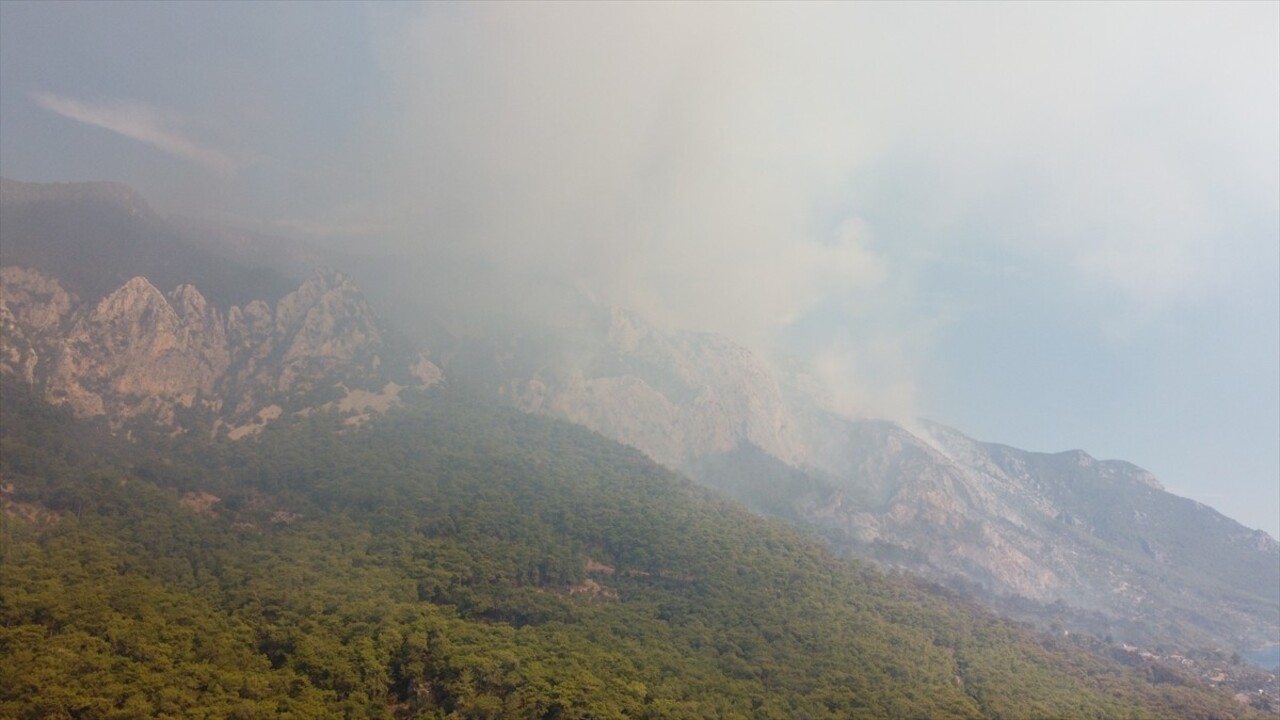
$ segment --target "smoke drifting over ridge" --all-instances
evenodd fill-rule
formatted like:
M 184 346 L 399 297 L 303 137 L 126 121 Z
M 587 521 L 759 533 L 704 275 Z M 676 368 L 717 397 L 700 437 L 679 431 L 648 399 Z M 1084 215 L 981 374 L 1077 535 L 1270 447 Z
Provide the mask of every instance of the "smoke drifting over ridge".
M 752 14 L 720 16 L 705 7 L 587 6 L 482 7 L 424 19 L 387 51 L 407 103 L 395 150 L 410 161 L 392 170 L 396 186 L 414 189 L 402 210 L 416 217 L 413 226 L 427 229 L 423 251 L 432 252 L 441 240 L 482 256 L 504 274 L 557 280 L 582 287 L 601 299 L 639 308 L 660 321 L 693 328 L 716 329 L 757 345 L 834 293 L 874 286 L 883 276 L 882 261 L 870 247 L 863 222 L 837 207 L 841 178 L 853 159 L 852 134 L 821 125 L 836 117 L 811 111 L 823 88 L 805 87 L 804 68 L 774 66 L 758 43 L 762 29 Z
M 1090 308 L 1114 336 L 1223 285 L 1234 263 L 1214 240 L 1227 218 L 1208 201 L 1210 177 L 1241 173 L 1272 189 L 1276 181 L 1234 145 L 1226 149 L 1190 121 L 1165 121 L 1169 110 L 1191 97 L 1209 95 L 1201 109 L 1267 148 L 1277 143 L 1262 121 L 1276 113 L 1225 69 L 1266 61 L 1260 46 L 1219 47 L 1216 42 L 1251 20 L 1237 11 L 1209 14 L 1199 7 L 1168 14 L 1148 33 L 1151 16 L 1121 8 L 1102 17 L 1054 7 L 1035 11 L 976 6 L 937 8 L 719 6 L 625 5 L 480 5 L 425 12 L 392 35 L 379 52 L 390 86 L 403 101 L 383 152 L 386 212 L 419 235 L 398 247 L 406 253 L 471 255 L 496 274 L 486 289 L 559 281 L 671 325 L 719 331 L 768 353 L 798 343 L 848 389 L 840 407 L 902 416 L 914 391 L 910 357 L 931 351 L 931 329 L 955 308 L 917 300 L 928 280 L 915 259 L 925 254 L 939 266 L 1001 262 L 1026 276 L 1057 265 L 1048 285 L 1093 286 L 1110 307 Z M 826 339 L 802 329 L 824 318 Z M 1195 50 L 1212 45 L 1221 65 Z
M 976 435 L 1036 449 L 1075 447 L 1137 461 L 1177 488 L 1228 476 L 1250 483 L 1236 516 L 1276 506 L 1279 284 L 1280 112 L 1280 6 L 1266 3 L 1090 4 L 326 4 L 307 6 L 230 4 L 94 5 L 2 3 L 0 150 L 5 174 L 24 180 L 116 179 L 135 186 L 161 210 L 200 211 L 341 243 L 346 251 L 390 254 L 423 307 L 480 318 L 516 308 L 531 318 L 555 319 L 567 289 L 633 308 L 664 325 L 718 331 L 757 349 L 805 357 L 835 406 L 859 415 L 923 413 Z M 148 130 L 183 131 L 164 153 L 33 101 L 42 95 L 87 108 L 147 108 Z M 228 173 L 182 154 L 181 146 L 235 161 Z
M 744 7 L 728 12 L 713 7 L 624 5 L 482 6 L 423 16 L 383 51 L 392 82 L 407 101 L 392 151 L 407 161 L 391 170 L 395 186 L 415 190 L 397 211 L 414 218 L 407 225 L 425 230 L 420 252 L 474 255 L 494 274 L 485 288 L 517 289 L 516 305 L 529 303 L 544 282 L 573 287 L 611 304 L 633 308 L 661 325 L 719 332 L 768 354 L 778 352 L 787 328 L 816 310 L 837 316 L 850 304 L 864 304 L 886 275 L 886 264 L 865 222 L 848 207 L 849 176 L 871 145 L 869 131 L 859 127 L 848 97 L 837 92 L 841 38 L 834 28 L 820 33 L 823 18 Z M 872 414 L 909 415 L 906 404 L 872 406 L 873 392 L 856 391 L 855 365 L 845 364 L 838 406 Z M 854 349 L 845 338 L 838 357 L 852 360 Z M 903 366 L 895 371 L 894 385 L 909 383 Z M 472 308 L 487 304 L 473 298 L 461 303 Z

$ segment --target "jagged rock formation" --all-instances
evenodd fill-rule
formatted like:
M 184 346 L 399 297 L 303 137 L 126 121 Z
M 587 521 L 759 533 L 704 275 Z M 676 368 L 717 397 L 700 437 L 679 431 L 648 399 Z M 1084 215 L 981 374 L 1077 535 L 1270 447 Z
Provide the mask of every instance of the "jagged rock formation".
M 283 406 L 296 410 L 307 405 L 339 399 L 355 390 L 376 394 L 394 385 L 392 375 L 403 382 L 429 383 L 439 379 L 439 371 L 423 356 L 387 369 L 385 357 L 390 350 L 372 310 L 349 279 L 333 271 L 317 272 L 273 308 L 261 300 L 221 313 L 192 285 L 180 285 L 166 297 L 144 277 L 136 277 L 95 303 L 81 304 L 52 277 L 27 268 L 0 267 L 0 370 L 41 388 L 49 402 L 69 406 L 78 416 L 106 416 L 116 427 L 141 416 L 163 425 L 181 427 L 200 417 L 233 426 L 280 413 Z
M 553 375 L 543 372 L 510 380 L 502 392 L 519 408 L 561 417 L 638 448 L 669 467 L 682 468 L 697 457 L 730 450 L 743 442 L 750 442 L 789 462 L 799 462 L 803 455 L 787 425 L 787 416 L 776 380 L 765 364 L 744 348 L 716 335 L 690 333 L 662 334 L 631 314 L 615 308 L 609 311 L 600 346 L 589 363 L 572 368 L 566 381 L 557 383 Z
M 206 316 L 212 312 L 197 291 L 189 286 L 178 287 L 167 299 L 145 279 L 138 276 L 91 308 L 73 317 L 69 330 L 55 347 L 46 384 L 46 395 L 52 402 L 69 405 L 78 415 L 107 415 L 120 421 L 137 415 L 153 415 L 164 424 L 173 424 L 175 408 L 217 404 L 213 397 L 214 383 L 230 362 L 220 318 Z
M 37 272 L 19 268 L 1 268 L 0 273 L 0 367 L 30 384 L 35 384 L 35 369 L 42 359 L 36 347 L 44 344 L 57 333 L 63 320 L 78 302 L 78 298 L 68 293 L 54 280 Z
M 822 490 L 794 498 L 796 515 L 854 553 L 984 594 L 1005 609 L 1031 619 L 1050 617 L 1096 633 L 1147 642 L 1173 640 L 1230 649 L 1250 646 L 1280 634 L 1280 545 L 1264 532 L 1249 530 L 1201 504 L 1166 493 L 1150 473 L 1123 461 L 1100 461 L 1079 450 L 1048 454 L 977 442 L 947 427 L 923 421 L 908 429 L 890 422 L 831 420 L 847 437 L 845 457 L 827 459 Z

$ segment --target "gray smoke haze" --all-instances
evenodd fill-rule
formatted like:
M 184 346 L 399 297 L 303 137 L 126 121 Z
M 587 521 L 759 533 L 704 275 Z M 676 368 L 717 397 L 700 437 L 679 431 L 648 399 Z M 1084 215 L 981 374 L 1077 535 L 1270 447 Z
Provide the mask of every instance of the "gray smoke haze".
M 840 127 L 841 113 L 829 100 L 818 57 L 800 53 L 805 37 L 785 35 L 764 47 L 766 24 L 754 11 L 727 13 L 699 6 L 621 5 L 483 6 L 451 9 L 445 18 L 428 15 L 386 48 L 386 61 L 407 101 L 389 149 L 405 161 L 386 169 L 396 189 L 386 197 L 423 237 L 406 245 L 429 255 L 444 246 L 481 257 L 504 277 L 530 277 L 577 286 L 604 301 L 637 308 L 662 323 L 722 331 L 758 347 L 830 295 L 875 286 L 885 273 L 862 221 L 839 208 L 840 186 L 857 153 L 857 134 Z
M 115 178 L 136 186 L 163 208 L 214 211 L 236 220 L 341 244 L 345 251 L 396 256 L 397 282 L 441 315 L 479 320 L 518 310 L 531 321 L 554 322 L 575 292 L 634 309 L 663 325 L 721 332 L 768 355 L 799 355 L 831 405 L 860 416 L 926 414 L 977 435 L 1037 449 L 1077 448 L 1136 460 L 1171 485 L 1220 492 L 1209 478 L 1242 477 L 1238 517 L 1280 504 L 1280 383 L 1274 370 L 1280 352 L 1280 4 L 1190 3 L 625 3 L 317 4 L 0 5 L 3 172 L 32 180 Z
M 398 249 L 427 258 L 447 250 L 477 257 L 498 275 L 485 289 L 524 287 L 519 279 L 567 283 L 671 325 L 715 330 L 766 351 L 808 313 L 856 314 L 861 305 L 885 300 L 877 291 L 906 252 L 926 253 L 941 263 L 980 262 L 992 254 L 1012 254 L 1026 263 L 1065 265 L 1071 282 L 1096 286 L 1116 299 L 1101 321 L 1112 333 L 1224 283 L 1234 262 L 1211 237 L 1221 209 L 1207 206 L 1215 177 L 1244 176 L 1257 204 L 1274 208 L 1276 184 L 1271 167 L 1255 158 L 1276 156 L 1276 104 L 1237 68 L 1272 66 L 1268 45 L 1225 41 L 1255 20 L 1241 9 L 1169 8 L 1155 18 L 1141 7 L 1082 13 L 1070 8 L 826 6 L 608 4 L 598 5 L 478 5 L 426 12 L 391 35 L 380 56 L 402 105 L 377 174 L 390 181 L 377 214 L 414 230 Z M 897 316 L 889 330 L 871 337 L 838 333 L 817 351 L 826 374 L 848 387 L 846 409 L 892 385 L 892 402 L 861 410 L 902 414 L 913 391 L 907 362 L 896 377 L 884 377 L 894 357 L 914 354 L 916 340 L 936 318 Z M 915 162 L 912 211 L 919 217 L 888 238 L 862 212 L 859 191 Z M 860 366 L 879 365 L 874 391 L 857 389 Z M 1205 132 L 1205 124 L 1250 142 L 1226 142 Z M 964 237 L 973 224 L 1000 228 L 984 237 Z M 884 314 L 907 309 L 883 304 Z

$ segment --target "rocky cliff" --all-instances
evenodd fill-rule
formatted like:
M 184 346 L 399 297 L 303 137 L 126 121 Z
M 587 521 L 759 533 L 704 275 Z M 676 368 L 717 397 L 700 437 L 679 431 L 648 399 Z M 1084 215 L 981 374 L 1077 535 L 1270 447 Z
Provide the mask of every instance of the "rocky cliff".
M 1028 619 L 1052 619 L 1083 630 L 1148 643 L 1171 642 L 1237 650 L 1280 635 L 1280 544 L 1264 532 L 1250 530 L 1199 503 L 1167 493 L 1151 474 L 1127 462 L 1098 460 L 1079 450 L 1048 454 L 977 442 L 950 428 L 922 421 L 908 429 L 893 423 L 831 419 L 846 437 L 846 456 L 826 459 L 823 491 L 793 498 L 797 515 L 849 551 L 985 595 L 1003 609 Z
M 95 303 L 82 302 L 48 275 L 24 267 L 0 267 L 0 370 L 39 388 L 51 403 L 69 406 L 79 416 L 104 416 L 116 428 L 138 418 L 178 429 L 206 422 L 240 436 L 258 427 L 263 418 L 332 401 L 359 412 L 350 399 L 358 391 L 372 406 L 391 401 L 403 383 L 429 384 L 439 378 L 439 370 L 423 357 L 409 358 L 389 345 L 372 309 L 347 277 L 332 271 L 318 272 L 272 306 L 260 300 L 220 312 L 191 284 L 180 285 L 165 295 L 143 276 L 133 278 Z
M 800 462 L 804 455 L 789 427 L 787 414 L 777 382 L 767 366 L 746 349 L 718 336 L 699 333 L 662 333 L 632 314 L 616 308 L 606 311 L 585 339 L 597 344 L 560 373 L 541 367 L 526 377 L 509 377 L 499 392 L 523 410 L 557 416 L 585 426 L 621 442 L 642 449 L 654 459 L 680 470 L 697 457 L 730 450 L 743 442 L 750 442 L 789 462 Z

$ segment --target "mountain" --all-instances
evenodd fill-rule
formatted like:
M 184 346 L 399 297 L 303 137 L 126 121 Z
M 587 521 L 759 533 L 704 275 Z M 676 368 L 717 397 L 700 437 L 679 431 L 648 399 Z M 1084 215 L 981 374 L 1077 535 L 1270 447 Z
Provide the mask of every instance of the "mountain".
M 239 437 L 259 430 L 268 419 L 328 403 L 341 408 L 356 422 L 395 403 L 401 388 L 438 382 L 440 370 L 386 329 L 362 293 L 346 275 L 332 270 L 316 270 L 299 285 L 275 270 L 245 266 L 191 239 L 199 234 L 161 219 L 135 191 L 116 183 L 33 184 L 0 180 L 0 245 L 4 250 L 0 272 L 0 374 L 14 376 L 33 386 L 50 402 L 67 406 L 80 417 L 101 416 L 115 428 L 187 430 L 198 428 Z
M 485 396 L 527 413 L 564 419 L 599 432 L 746 504 L 821 535 L 832 547 L 984 597 L 987 603 L 1014 617 L 1152 646 L 1246 649 L 1276 636 L 1280 564 L 1275 541 L 1163 490 L 1149 475 L 1125 463 L 1096 461 L 1081 452 L 1046 455 L 981 443 L 936 424 L 856 420 L 827 411 L 745 348 L 711 334 L 663 330 L 626 311 L 573 301 L 551 326 L 512 324 L 511 332 L 464 338 L 422 354 L 386 327 L 349 278 L 333 271 L 318 272 L 288 292 L 283 274 L 248 271 L 152 214 L 135 194 L 99 184 L 31 187 L 6 181 L 0 228 L 0 373 L 9 403 L 20 386 L 82 418 L 101 418 L 109 429 L 126 431 L 143 453 L 170 435 L 245 453 L 261 432 L 277 424 L 297 430 L 336 414 L 345 433 L 408 401 L 443 378 L 472 401 Z M 294 464 L 255 470 L 247 491 L 213 477 L 197 487 L 169 478 L 169 454 L 126 465 L 127 476 L 184 493 L 182 506 L 217 510 L 230 525 L 290 524 L 302 500 L 341 514 L 349 501 L 366 510 L 391 502 L 347 487 L 323 502 L 298 482 L 339 466 L 361 483 L 385 477 L 311 447 L 332 441 L 316 436 L 304 452 L 282 446 L 275 449 Z M 414 432 L 487 435 L 484 424 L 463 407 L 454 419 L 437 417 Z M 476 469 L 476 478 L 501 478 L 524 462 L 539 468 L 552 451 L 526 437 L 515 465 Z M 611 562 L 590 554 L 583 567 L 617 567 L 619 548 L 669 547 L 650 534 L 610 540 Z M 20 502 L 24 517 L 66 517 L 69 505 L 36 492 Z M 565 575 L 592 597 L 619 591 L 601 577 L 575 572 Z M 98 267 L 74 263 L 75 257 L 95 257 L 96 221 L 112 256 Z M 417 462 L 420 437 L 383 449 L 392 458 Z M 481 525 L 500 538 L 503 523 L 524 522 L 509 514 Z M 150 274 L 129 272 L 150 267 L 175 284 L 163 294 Z M 78 218 L 80 234 L 66 241 L 64 212 Z M 657 523 L 665 508 L 630 509 Z M 209 467 L 242 467 L 240 460 L 222 459 Z M 468 484 L 469 498 L 484 496 L 485 487 Z M 481 443 L 476 453 L 508 451 Z M 421 472 L 436 478 L 439 464 Z
M 782 392 L 769 368 L 747 349 L 711 334 L 660 332 L 632 313 L 616 308 L 601 308 L 586 303 L 575 316 L 561 316 L 557 327 L 540 327 L 497 341 L 482 337 L 447 356 L 452 375 L 525 411 L 550 415 L 581 424 L 614 439 L 640 449 L 659 462 L 679 471 L 696 458 L 731 450 L 746 441 L 788 461 L 799 462 L 803 453 L 790 429 Z
M 166 295 L 140 275 L 94 303 L 81 301 L 53 278 L 31 268 L 0 267 L 0 373 L 15 376 L 40 389 L 47 401 L 71 408 L 79 416 L 103 416 L 116 428 L 138 418 L 179 430 L 202 426 L 237 437 L 260 429 L 265 419 L 331 401 L 352 412 L 394 404 L 402 386 L 436 382 L 440 372 L 423 356 L 407 358 L 386 339 L 374 313 L 355 286 L 338 272 L 319 271 L 273 306 L 259 299 L 221 313 L 191 284 L 180 285 Z
M 95 182 L 39 184 L 0 178 L 0 209 L 4 217 L 0 250 L 3 265 L 35 269 L 54 277 L 69 292 L 86 301 L 94 303 L 135 277 L 143 276 L 157 287 L 168 289 L 187 284 L 200 288 L 211 304 L 224 311 L 232 305 L 243 305 L 258 299 L 272 304 L 296 287 L 296 280 L 260 266 L 244 266 L 188 239 L 178 228 L 157 214 L 135 190 L 117 182 Z
M 744 460 L 733 453 L 703 460 L 694 473 L 751 503 L 758 490 L 735 482 L 749 463 L 769 479 L 755 482 L 775 488 L 773 503 L 849 552 L 984 596 L 1006 613 L 1047 624 L 1056 621 L 1078 630 L 1140 643 L 1241 649 L 1260 646 L 1280 632 L 1280 549 L 1268 534 L 1247 529 L 1203 505 L 1165 492 L 1150 474 L 1126 462 L 1096 460 L 1080 450 L 1047 455 L 978 442 L 944 426 L 921 421 L 911 431 L 885 421 L 843 421 L 846 455 L 796 481 L 796 470 L 766 458 Z
M 937 423 L 852 419 L 822 408 L 821 398 L 802 390 L 805 379 L 778 375 L 747 349 L 714 334 L 662 330 L 625 311 L 595 306 L 584 298 L 582 309 L 548 330 L 473 343 L 443 357 L 445 372 L 521 409 L 578 423 L 645 452 L 648 456 L 756 509 L 815 530 L 845 552 L 983 596 L 996 608 L 1021 619 L 1144 644 L 1212 648 L 1230 652 L 1268 645 L 1280 636 L 1280 545 L 1266 533 L 1248 529 L 1201 504 L 1166 493 L 1152 474 L 1122 461 L 1099 461 L 1080 451 L 1044 455 L 977 441 Z
M 43 400 L 13 378 L 0 378 L 0 518 L 0 714 L 7 717 L 730 718 L 985 718 L 1018 717 L 1253 718 L 1262 713 L 1180 667 L 1131 652 L 1104 659 L 1067 638 L 1041 639 L 954 596 L 835 557 L 817 542 L 710 494 L 625 447 L 567 423 L 499 407 L 444 384 L 410 395 L 401 406 L 354 428 L 336 410 L 289 415 L 238 441 L 195 433 L 130 442 Z
M 1264 533 L 1249 530 L 1210 510 L 1164 492 L 1149 474 L 1130 466 L 1067 453 L 1065 463 L 1041 462 L 1041 454 L 1028 454 L 1022 469 L 1001 468 L 1012 448 L 999 457 L 980 457 L 990 446 L 926 421 L 901 424 L 882 421 L 855 421 L 827 411 L 800 389 L 804 380 L 778 375 L 750 351 L 714 334 L 661 330 L 632 313 L 581 298 L 560 304 L 555 324 L 518 326 L 504 332 L 434 347 L 445 372 L 519 408 L 583 424 L 760 510 L 816 529 L 845 551 L 985 596 L 993 606 L 1022 619 L 1140 643 L 1239 650 L 1274 641 L 1280 621 L 1277 604 L 1280 568 L 1274 541 Z M 1141 522 L 1122 538 L 1123 520 L 1093 516 L 1121 508 Z M 943 435 L 965 444 L 966 452 L 942 447 Z M 1185 549 L 1171 555 L 1165 545 Z

